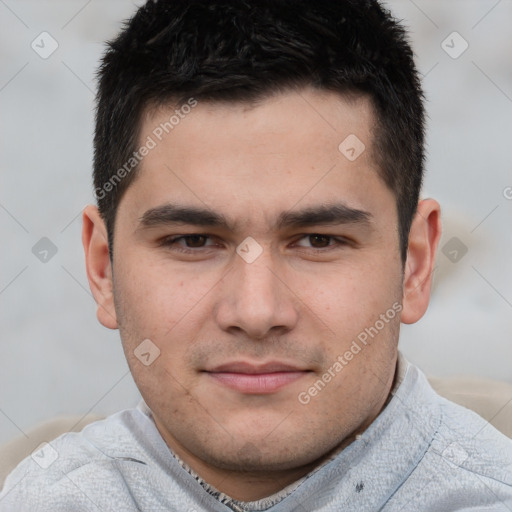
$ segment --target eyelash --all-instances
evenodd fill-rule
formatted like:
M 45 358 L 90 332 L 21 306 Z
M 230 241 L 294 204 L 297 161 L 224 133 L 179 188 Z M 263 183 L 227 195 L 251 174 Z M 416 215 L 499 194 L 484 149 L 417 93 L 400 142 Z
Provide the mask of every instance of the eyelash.
M 170 248 L 175 251 L 187 254 L 196 254 L 200 251 L 214 246 L 206 246 L 194 248 L 179 247 L 175 244 L 181 240 L 185 240 L 192 237 L 202 237 L 211 240 L 211 236 L 199 233 L 198 233 L 196 234 L 183 235 L 167 237 L 161 240 L 159 246 Z M 329 240 L 335 242 L 323 248 L 307 247 L 298 246 L 316 253 L 322 252 L 326 252 L 335 248 L 351 245 L 350 241 L 342 237 L 337 237 L 320 233 L 308 233 L 301 236 L 298 240 L 309 237 L 315 236 L 328 238 Z

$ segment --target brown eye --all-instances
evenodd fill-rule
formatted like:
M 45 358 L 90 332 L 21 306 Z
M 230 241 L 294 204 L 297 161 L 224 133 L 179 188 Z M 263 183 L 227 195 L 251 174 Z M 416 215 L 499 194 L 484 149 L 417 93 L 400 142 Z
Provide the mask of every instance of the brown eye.
M 321 234 L 316 233 L 314 234 L 309 234 L 302 237 L 300 243 L 298 245 L 302 247 L 306 247 L 316 249 L 323 249 L 336 244 L 331 242 L 336 242 L 332 236 Z
M 339 237 L 317 233 L 310 234 L 304 234 L 295 245 L 303 249 L 309 249 L 310 251 L 325 252 L 339 248 L 340 249 L 351 244 L 348 240 L 343 237 Z
M 188 235 L 183 237 L 183 238 L 186 242 L 187 247 L 195 248 L 202 247 L 203 247 L 208 237 L 204 235 Z
M 215 244 L 213 244 L 210 236 L 201 234 L 190 234 L 164 238 L 160 243 L 161 246 L 167 247 L 180 252 L 190 252 L 194 249 L 210 248 Z
M 316 234 L 312 234 L 314 235 L 309 235 L 309 239 L 312 247 L 317 248 L 322 248 L 327 247 L 330 245 L 331 237 L 326 235 Z

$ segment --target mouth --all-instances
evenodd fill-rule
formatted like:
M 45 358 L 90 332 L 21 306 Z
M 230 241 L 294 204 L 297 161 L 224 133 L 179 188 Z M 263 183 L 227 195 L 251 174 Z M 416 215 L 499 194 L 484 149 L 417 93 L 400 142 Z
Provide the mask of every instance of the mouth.
M 299 367 L 278 362 L 272 362 L 258 365 L 240 361 L 221 365 L 209 370 L 205 370 L 206 374 L 220 384 L 245 394 L 268 394 L 273 393 L 285 387 L 309 374 L 310 370 L 303 369 Z

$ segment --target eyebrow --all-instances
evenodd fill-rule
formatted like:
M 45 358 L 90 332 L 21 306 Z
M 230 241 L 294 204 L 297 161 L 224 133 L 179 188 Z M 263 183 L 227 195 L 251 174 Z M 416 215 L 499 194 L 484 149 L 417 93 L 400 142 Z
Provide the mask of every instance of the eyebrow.
M 281 213 L 276 224 L 276 228 L 292 228 L 307 227 L 328 224 L 332 225 L 345 224 L 361 224 L 370 225 L 372 217 L 371 213 L 363 210 L 353 208 L 348 206 L 343 203 L 337 203 L 335 204 L 329 204 L 310 207 L 296 212 L 290 211 Z
M 276 229 L 310 227 L 318 225 L 358 224 L 371 225 L 372 214 L 366 211 L 350 207 L 343 203 L 336 203 L 310 207 L 297 211 L 286 211 L 281 213 L 272 228 Z M 167 203 L 147 210 L 140 218 L 137 229 L 151 228 L 163 226 L 170 224 L 183 224 L 221 228 L 234 231 L 236 226 L 222 214 L 206 208 L 193 207 Z

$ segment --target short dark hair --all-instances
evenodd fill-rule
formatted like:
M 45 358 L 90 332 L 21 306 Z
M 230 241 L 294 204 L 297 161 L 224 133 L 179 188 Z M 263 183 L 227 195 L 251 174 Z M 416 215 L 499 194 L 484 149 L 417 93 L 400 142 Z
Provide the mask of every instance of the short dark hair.
M 375 0 L 149 0 L 125 25 L 118 37 L 109 43 L 98 72 L 99 82 L 94 143 L 94 183 L 100 214 L 106 223 L 111 259 L 117 206 L 124 192 L 135 177 L 138 166 L 133 156 L 139 142 L 141 115 L 150 107 L 172 104 L 183 104 L 188 100 L 247 102 L 264 98 L 278 92 L 310 86 L 343 94 L 365 94 L 371 99 L 376 115 L 373 146 L 373 154 L 382 179 L 395 195 L 402 262 L 406 259 L 408 234 L 417 207 L 424 169 L 424 116 L 423 95 L 418 74 L 404 28 Z

